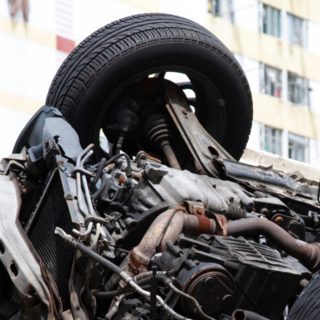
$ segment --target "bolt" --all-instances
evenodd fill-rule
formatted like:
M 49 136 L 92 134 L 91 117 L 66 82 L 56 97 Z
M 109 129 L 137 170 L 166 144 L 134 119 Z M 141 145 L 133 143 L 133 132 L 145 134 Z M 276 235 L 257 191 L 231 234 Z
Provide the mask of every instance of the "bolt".
M 215 283 L 215 279 L 212 277 L 207 277 L 204 281 L 205 286 L 208 288 L 209 288 L 213 287 Z
M 187 115 L 189 113 L 185 110 L 187 109 L 182 108 L 184 109 L 181 109 L 182 113 L 185 115 Z
M 281 178 L 282 177 L 285 175 L 281 172 L 278 172 L 278 174 Z
M 267 208 L 262 208 L 260 211 L 261 214 L 266 215 L 270 212 L 269 211 Z
M 281 225 L 283 222 L 283 218 L 281 217 L 276 217 L 274 220 L 275 223 L 279 225 Z
M 245 205 L 248 210 L 252 210 L 255 206 L 255 202 L 253 200 L 249 200 Z
M 71 199 L 73 199 L 73 195 L 71 193 L 67 193 L 64 198 L 68 200 Z
M 122 176 L 118 179 L 118 183 L 121 185 L 125 180 L 124 176 Z
M 65 164 L 65 162 L 64 161 L 60 159 L 59 161 L 58 159 L 58 162 L 59 164 L 64 166 Z

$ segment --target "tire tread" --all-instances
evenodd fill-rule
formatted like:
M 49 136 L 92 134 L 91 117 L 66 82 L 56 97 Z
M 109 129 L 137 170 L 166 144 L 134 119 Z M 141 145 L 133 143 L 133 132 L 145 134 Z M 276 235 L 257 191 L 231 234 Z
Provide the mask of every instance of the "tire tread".
M 98 75 L 122 57 L 147 46 L 157 45 L 161 43 L 175 42 L 188 43 L 193 45 L 202 46 L 218 54 L 230 64 L 235 69 L 242 81 L 248 97 L 248 101 L 252 102 L 251 94 L 247 80 L 241 67 L 229 50 L 224 46 L 220 40 L 203 27 L 196 23 L 190 20 L 172 15 L 166 14 L 141 14 L 124 18 L 109 24 L 97 30 L 81 42 L 69 55 L 60 67 L 50 86 L 46 101 L 46 105 L 53 105 L 61 111 L 68 121 L 71 121 L 77 105 L 81 99 L 83 92 L 91 85 Z M 252 118 L 252 108 L 251 110 L 251 120 Z

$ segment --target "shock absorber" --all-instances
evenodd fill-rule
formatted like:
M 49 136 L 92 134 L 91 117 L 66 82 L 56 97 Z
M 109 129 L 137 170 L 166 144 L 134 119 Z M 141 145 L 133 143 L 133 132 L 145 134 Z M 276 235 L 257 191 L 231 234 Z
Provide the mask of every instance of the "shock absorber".
M 172 146 L 177 140 L 179 138 L 176 126 L 175 125 L 170 117 L 166 115 L 158 113 L 154 113 L 148 117 L 144 122 L 143 130 L 144 134 L 144 138 L 147 143 L 153 148 L 157 149 L 161 149 L 165 155 L 171 167 L 177 169 L 182 170 L 172 148 Z

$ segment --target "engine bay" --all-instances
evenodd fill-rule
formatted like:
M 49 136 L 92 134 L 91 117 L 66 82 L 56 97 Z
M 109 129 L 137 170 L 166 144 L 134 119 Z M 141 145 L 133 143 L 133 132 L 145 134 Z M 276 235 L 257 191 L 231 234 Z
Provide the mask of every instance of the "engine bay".
M 22 136 L 24 146 L 21 152 L 2 159 L 0 169 L 0 258 L 2 263 L 0 305 L 1 319 L 227 319 L 288 319 L 288 312 L 315 272 L 320 269 L 319 220 L 319 182 L 305 178 L 299 171 L 289 173 L 268 167 L 254 166 L 238 162 L 201 126 L 181 89 L 168 81 L 154 79 L 140 84 L 140 95 L 128 95 L 116 102 L 117 106 L 109 117 L 117 126 L 106 123 L 105 132 L 113 143 L 109 151 L 100 150 L 104 156 L 97 161 L 94 143 L 82 149 L 76 132 L 56 108 L 44 106 L 34 117 L 32 123 Z M 134 130 L 144 132 L 146 153 L 142 148 L 133 156 L 139 136 Z M 150 109 L 145 106 L 148 99 L 159 105 Z M 145 120 L 137 120 L 137 113 Z M 118 139 L 111 138 L 118 131 Z

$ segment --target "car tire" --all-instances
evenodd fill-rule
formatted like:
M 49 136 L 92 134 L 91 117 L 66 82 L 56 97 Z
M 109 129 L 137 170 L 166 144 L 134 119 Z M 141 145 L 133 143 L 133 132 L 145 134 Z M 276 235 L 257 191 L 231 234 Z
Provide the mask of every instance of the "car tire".
M 102 126 L 102 122 L 111 103 L 127 87 L 138 79 L 145 77 L 152 73 L 162 73 L 171 71 L 185 73 L 190 79 L 196 94 L 196 114 L 200 122 L 207 131 L 236 159 L 240 158 L 247 143 L 251 128 L 252 118 L 252 98 L 248 82 L 241 67 L 231 52 L 216 37 L 203 27 L 192 21 L 181 17 L 165 14 L 142 14 L 129 17 L 116 21 L 101 28 L 81 42 L 68 56 L 61 66 L 53 80 L 46 99 L 46 105 L 57 107 L 78 133 L 82 146 L 85 147 L 92 142 L 99 146 L 99 131 Z
M 307 285 L 302 291 L 299 296 L 294 303 L 289 313 L 288 320 L 318 320 L 320 316 L 320 270 L 319 272 L 314 273 L 310 281 Z

